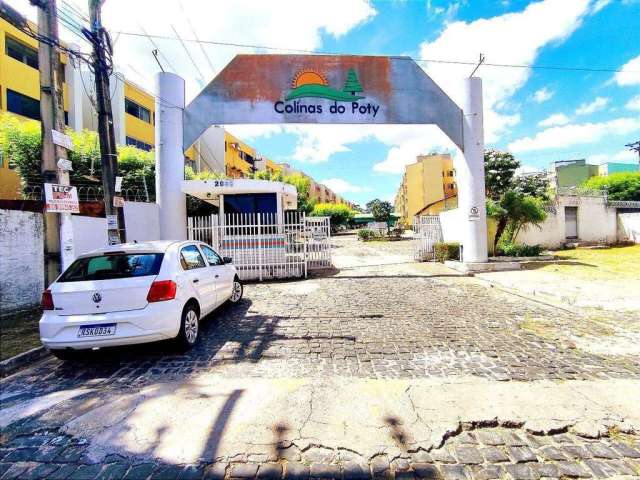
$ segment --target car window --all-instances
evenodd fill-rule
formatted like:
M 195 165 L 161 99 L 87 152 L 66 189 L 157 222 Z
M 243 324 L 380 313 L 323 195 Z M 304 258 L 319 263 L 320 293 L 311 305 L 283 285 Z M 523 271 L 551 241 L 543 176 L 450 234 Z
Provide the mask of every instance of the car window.
M 181 264 L 184 270 L 188 270 L 206 267 L 205 262 L 197 247 L 194 245 L 190 245 L 181 249 L 180 255 L 181 259 Z
M 147 254 L 113 254 L 81 258 L 76 260 L 64 273 L 58 281 L 65 282 L 100 280 L 113 279 L 157 275 L 160 269 L 162 261 L 164 255 L 159 253 Z
M 224 263 L 223 259 L 211 248 L 205 245 L 200 245 L 201 248 L 210 266 L 211 265 L 223 265 Z

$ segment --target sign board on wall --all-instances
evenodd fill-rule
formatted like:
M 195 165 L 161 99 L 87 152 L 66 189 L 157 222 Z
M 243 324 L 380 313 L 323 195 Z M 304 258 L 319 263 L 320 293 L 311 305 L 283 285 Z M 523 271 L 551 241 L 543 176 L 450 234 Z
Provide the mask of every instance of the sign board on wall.
M 46 204 L 45 208 L 48 213 L 80 213 L 77 191 L 76 187 L 64 185 L 44 183 Z
M 306 55 L 237 55 L 184 110 L 184 130 L 183 145 L 190 146 L 212 125 L 303 123 L 344 124 L 436 124 L 459 148 L 463 149 L 462 126 L 462 111 L 410 57 Z
M 63 133 L 56 130 L 52 130 L 52 139 L 53 143 L 68 150 L 73 150 L 73 144 L 71 138 L 67 135 Z

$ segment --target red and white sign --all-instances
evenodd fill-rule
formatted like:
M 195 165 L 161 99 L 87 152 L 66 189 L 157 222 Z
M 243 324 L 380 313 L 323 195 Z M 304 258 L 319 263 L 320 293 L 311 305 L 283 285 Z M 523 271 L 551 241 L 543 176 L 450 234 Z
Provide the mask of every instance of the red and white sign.
M 45 191 L 46 211 L 50 213 L 79 213 L 79 202 L 76 187 L 71 186 L 45 183 Z

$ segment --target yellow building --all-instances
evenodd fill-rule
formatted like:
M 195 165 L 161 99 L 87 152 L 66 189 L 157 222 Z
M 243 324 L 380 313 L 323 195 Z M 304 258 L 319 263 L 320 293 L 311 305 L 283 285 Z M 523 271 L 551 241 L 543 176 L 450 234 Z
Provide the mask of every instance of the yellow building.
M 126 139 L 125 143 L 148 151 L 154 148 L 155 140 L 155 100 L 152 95 L 131 82 L 125 81 L 124 90 L 125 131 Z
M 225 131 L 224 142 L 224 152 L 226 175 L 232 178 L 246 177 L 253 173 L 256 169 L 255 163 L 256 161 L 256 150 L 236 137 Z
M 425 209 L 425 207 L 429 208 L 429 214 L 435 214 L 444 209 L 446 204 L 445 200 L 457 196 L 457 186 L 455 180 L 455 171 L 453 167 L 453 160 L 449 154 L 432 154 L 417 156 L 417 162 L 406 166 L 401 183 L 395 198 L 395 210 L 400 216 L 401 221 L 407 224 L 412 224 L 414 216 Z
M 38 42 L 16 28 L 4 19 L 0 17 L 0 110 L 8 111 L 25 118 L 40 120 L 40 86 L 38 64 Z M 65 117 L 67 117 L 69 104 L 68 99 L 67 85 L 65 79 L 65 66 L 67 62 L 67 55 L 60 55 L 61 66 L 60 75 L 63 81 L 63 92 Z M 34 24 L 32 28 L 38 28 Z

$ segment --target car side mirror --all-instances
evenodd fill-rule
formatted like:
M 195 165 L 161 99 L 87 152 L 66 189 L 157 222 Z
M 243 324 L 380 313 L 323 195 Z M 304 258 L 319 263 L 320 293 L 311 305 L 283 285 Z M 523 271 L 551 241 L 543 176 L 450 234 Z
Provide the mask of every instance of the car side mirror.
M 232 257 L 223 257 L 223 262 L 226 264 L 228 264 L 232 263 L 233 260 Z

